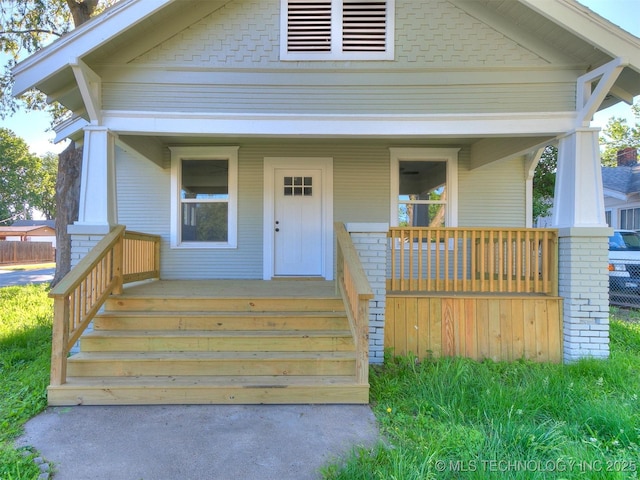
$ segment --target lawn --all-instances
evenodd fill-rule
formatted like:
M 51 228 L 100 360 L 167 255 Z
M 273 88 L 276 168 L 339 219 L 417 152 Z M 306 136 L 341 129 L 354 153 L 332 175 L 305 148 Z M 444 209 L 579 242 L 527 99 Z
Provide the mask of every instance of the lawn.
M 23 424 L 46 407 L 46 388 L 49 378 L 52 311 L 52 303 L 48 296 L 48 285 L 0 288 L 0 376 L 1 380 L 0 385 L 0 480 L 35 479 L 41 473 L 33 462 L 32 456 L 26 456 L 13 448 L 13 439 L 21 433 Z
M 373 450 L 358 450 L 343 464 L 328 465 L 323 472 L 327 479 L 510 479 L 553 478 L 626 479 L 639 478 L 640 461 L 640 314 L 611 322 L 611 357 L 609 361 L 585 360 L 568 366 L 522 362 L 509 363 L 479 362 L 458 358 L 416 362 L 409 358 L 388 358 L 385 367 L 372 369 L 370 380 L 372 405 L 386 442 Z M 47 285 L 0 288 L 0 480 L 36 479 L 40 472 L 29 457 L 14 449 L 11 442 L 21 433 L 24 422 L 45 408 L 49 372 L 52 308 Z M 622 312 L 613 311 L 615 317 L 622 318 Z
M 535 364 L 523 361 L 514 363 L 477 362 L 459 358 L 416 362 L 409 358 L 388 358 L 384 367 L 373 369 L 370 377 L 372 407 L 380 425 L 386 444 L 371 451 L 361 450 L 354 452 L 345 465 L 332 465 L 324 470 L 325 477 L 331 479 L 394 479 L 398 480 L 453 479 L 544 479 L 553 478 L 626 479 L 639 478 L 640 460 L 640 323 L 615 320 L 611 323 L 611 357 L 609 361 L 585 360 L 569 365 Z

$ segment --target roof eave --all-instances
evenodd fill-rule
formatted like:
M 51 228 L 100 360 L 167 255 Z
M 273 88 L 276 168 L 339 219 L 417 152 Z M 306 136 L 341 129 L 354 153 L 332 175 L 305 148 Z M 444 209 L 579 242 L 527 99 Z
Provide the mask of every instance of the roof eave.
M 152 2 L 143 0 L 123 0 L 112 7 L 96 18 L 80 26 L 45 48 L 37 52 L 15 66 L 13 70 L 14 80 L 13 95 L 18 96 L 44 82 L 69 67 L 70 63 L 83 57 L 106 43 L 124 31 L 147 18 L 177 0 L 156 0 Z
M 640 39 L 625 30 L 610 22 L 601 16 L 574 0 L 557 0 L 553 2 L 546 0 L 518 0 L 523 4 L 552 21 L 562 26 L 585 41 L 593 45 L 613 58 L 624 57 L 630 68 L 640 73 Z

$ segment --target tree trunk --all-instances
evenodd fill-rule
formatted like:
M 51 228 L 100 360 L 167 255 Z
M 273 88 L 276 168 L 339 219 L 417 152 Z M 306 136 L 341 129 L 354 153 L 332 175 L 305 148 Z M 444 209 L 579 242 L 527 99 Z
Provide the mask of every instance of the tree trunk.
M 83 154 L 81 149 L 76 149 L 74 141 L 59 155 L 58 170 L 56 182 L 56 272 L 51 284 L 53 287 L 71 270 L 71 241 L 70 236 L 67 232 L 67 227 L 72 224 L 78 219 L 82 160 Z M 97 7 L 98 0 L 67 0 L 67 4 L 72 16 L 76 28 L 90 19 Z
M 98 0 L 67 0 L 67 4 L 71 12 L 75 28 L 76 27 L 89 20 L 93 14 L 98 4 Z
M 71 243 L 70 236 L 67 232 L 67 227 L 78 219 L 79 208 L 80 186 L 83 153 L 81 149 L 77 149 L 75 143 L 71 142 L 69 146 L 59 155 L 58 172 L 56 183 L 56 272 L 52 282 L 52 286 L 57 284 L 71 269 Z

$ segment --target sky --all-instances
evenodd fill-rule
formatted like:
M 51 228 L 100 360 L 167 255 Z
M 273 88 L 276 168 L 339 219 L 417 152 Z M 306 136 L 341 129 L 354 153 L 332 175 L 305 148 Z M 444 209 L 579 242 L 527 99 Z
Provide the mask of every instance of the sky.
M 64 142 L 54 145 L 52 141 L 55 135 L 50 129 L 50 119 L 47 114 L 39 112 L 21 112 L 0 121 L 0 127 L 9 128 L 18 136 L 25 140 L 34 154 L 42 155 L 48 152 L 58 153 L 65 148 Z M 640 38 L 640 0 L 577 0 L 581 3 L 602 16 Z M 593 126 L 604 127 L 611 116 L 620 117 L 628 119 L 629 124 L 633 124 L 635 120 L 632 114 L 630 106 L 622 103 L 596 114 L 592 123 Z

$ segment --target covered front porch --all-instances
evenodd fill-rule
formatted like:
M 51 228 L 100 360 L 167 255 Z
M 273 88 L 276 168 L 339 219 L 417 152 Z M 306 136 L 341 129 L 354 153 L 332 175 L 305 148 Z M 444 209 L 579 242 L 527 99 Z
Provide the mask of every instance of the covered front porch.
M 368 363 L 378 361 L 383 346 L 398 354 L 414 354 L 421 359 L 430 356 L 465 356 L 478 359 L 560 361 L 562 357 L 562 300 L 557 294 L 558 231 L 547 229 L 390 228 L 382 232 L 357 232 L 357 225 L 336 224 L 336 281 L 309 278 L 189 280 L 161 280 L 158 236 L 127 232 L 121 225 L 108 234 L 51 293 L 56 302 L 49 402 L 53 405 L 88 404 L 255 403 L 368 403 Z

